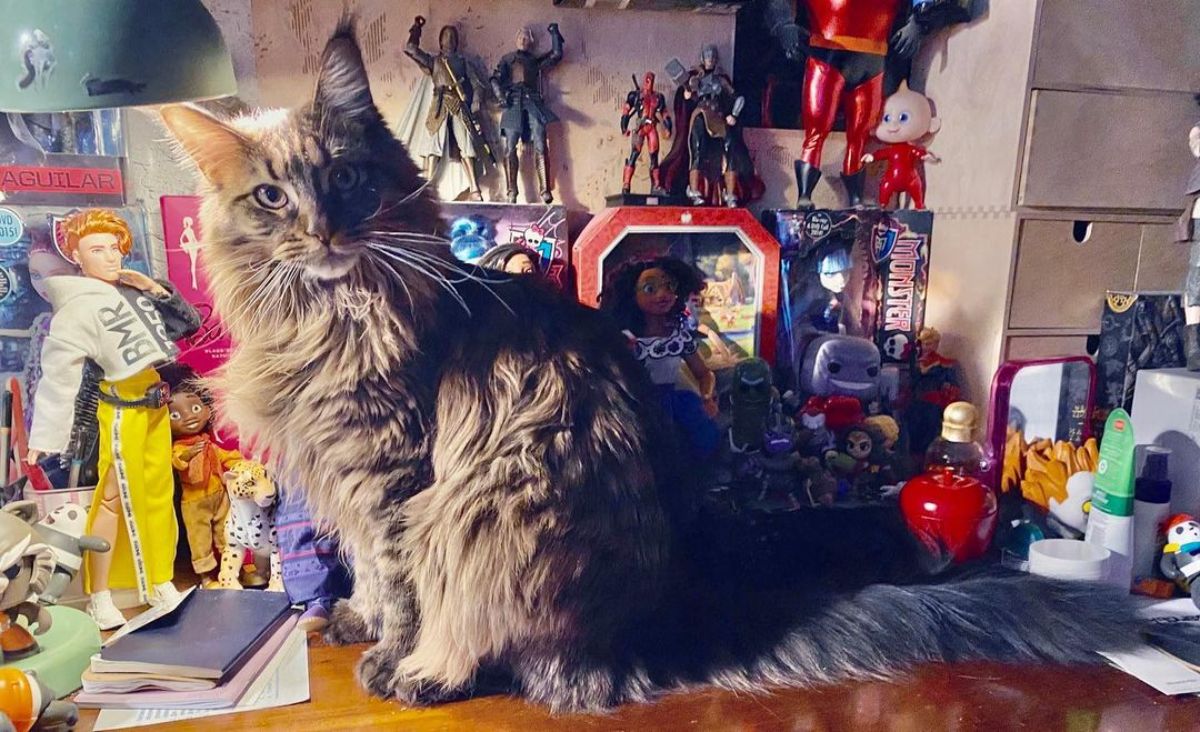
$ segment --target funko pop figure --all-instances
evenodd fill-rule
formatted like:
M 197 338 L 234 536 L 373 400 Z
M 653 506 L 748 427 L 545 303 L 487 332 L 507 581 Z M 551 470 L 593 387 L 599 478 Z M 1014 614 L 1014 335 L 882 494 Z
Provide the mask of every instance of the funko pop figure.
M 869 339 L 840 335 L 824 335 L 814 340 L 806 350 L 801 375 L 803 392 L 820 397 L 839 395 L 855 397 L 865 402 L 874 401 L 880 394 L 881 355 L 878 349 Z

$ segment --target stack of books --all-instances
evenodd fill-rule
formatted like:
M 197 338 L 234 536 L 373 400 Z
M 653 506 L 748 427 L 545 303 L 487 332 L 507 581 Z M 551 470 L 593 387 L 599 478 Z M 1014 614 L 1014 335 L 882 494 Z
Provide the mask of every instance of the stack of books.
M 190 592 L 176 608 L 132 630 L 115 634 L 94 658 L 82 678 L 83 690 L 74 698 L 78 706 L 117 709 L 221 709 L 234 707 L 263 672 L 280 653 L 296 625 L 296 617 L 284 593 L 262 591 L 204 590 Z

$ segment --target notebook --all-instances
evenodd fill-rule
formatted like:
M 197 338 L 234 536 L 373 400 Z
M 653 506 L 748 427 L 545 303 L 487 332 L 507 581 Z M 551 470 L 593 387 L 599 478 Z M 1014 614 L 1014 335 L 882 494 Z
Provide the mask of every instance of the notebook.
M 128 693 L 95 693 L 81 692 L 72 700 L 80 707 L 119 709 L 226 709 L 236 706 L 250 687 L 262 676 L 269 665 L 279 660 L 283 647 L 298 634 L 300 643 L 306 643 L 306 634 L 296 628 L 297 616 L 289 612 L 285 617 L 285 621 L 271 633 L 244 664 L 225 682 L 211 689 L 199 691 L 143 691 Z
M 91 671 L 98 673 L 136 673 L 219 680 L 224 678 L 246 660 L 290 615 L 290 604 L 285 593 L 280 592 L 214 589 L 193 592 L 174 612 L 120 638 L 92 658 Z

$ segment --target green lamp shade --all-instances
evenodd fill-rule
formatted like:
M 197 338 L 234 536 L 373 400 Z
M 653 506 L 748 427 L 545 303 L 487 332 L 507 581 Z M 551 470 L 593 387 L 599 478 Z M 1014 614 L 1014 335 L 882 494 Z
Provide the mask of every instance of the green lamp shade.
M 0 112 L 60 112 L 202 100 L 237 94 L 231 58 L 216 23 L 199 0 L 0 0 Z

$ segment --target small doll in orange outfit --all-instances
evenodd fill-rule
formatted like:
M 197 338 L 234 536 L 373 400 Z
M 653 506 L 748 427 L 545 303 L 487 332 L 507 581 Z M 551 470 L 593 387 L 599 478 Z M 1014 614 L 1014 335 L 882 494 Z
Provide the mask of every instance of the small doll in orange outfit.
M 212 411 L 206 395 L 192 381 L 185 381 L 173 390 L 169 405 L 172 437 L 172 464 L 181 479 L 181 512 L 195 572 L 205 579 L 205 586 L 215 586 L 218 563 L 216 556 L 223 554 L 226 544 L 224 525 L 231 505 L 221 477 L 231 465 L 242 458 L 239 452 L 222 448 L 215 444 L 210 429 Z

